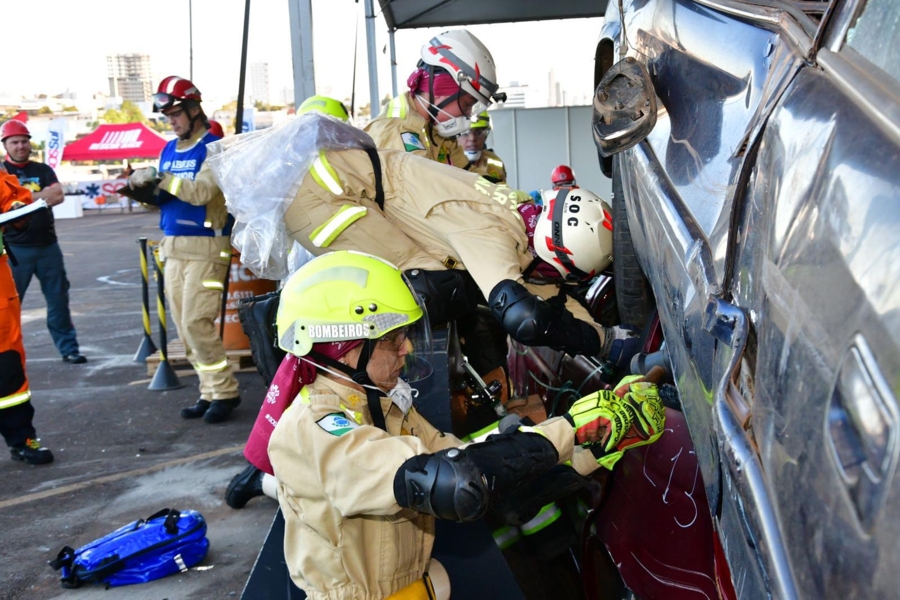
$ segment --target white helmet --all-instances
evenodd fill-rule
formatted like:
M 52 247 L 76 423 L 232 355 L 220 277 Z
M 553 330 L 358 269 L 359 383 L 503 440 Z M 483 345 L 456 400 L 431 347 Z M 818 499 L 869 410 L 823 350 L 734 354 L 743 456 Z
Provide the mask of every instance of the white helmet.
M 462 90 L 470 94 L 486 107 L 490 105 L 498 90 L 495 64 L 490 52 L 476 37 L 467 31 L 462 29 L 446 31 L 435 36 L 421 48 L 421 59 L 425 64 L 445 70 L 455 78 Z
M 611 207 L 597 195 L 585 189 L 562 187 L 549 193 L 534 232 L 534 246 L 540 258 L 554 266 L 565 279 L 571 281 L 583 281 L 607 269 L 613 260 L 613 243 Z

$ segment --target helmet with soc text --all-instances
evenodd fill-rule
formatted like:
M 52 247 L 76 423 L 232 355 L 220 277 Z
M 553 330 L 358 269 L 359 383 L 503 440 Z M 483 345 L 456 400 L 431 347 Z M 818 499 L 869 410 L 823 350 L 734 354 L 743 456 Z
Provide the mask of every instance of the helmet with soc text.
M 554 186 L 570 185 L 574 185 L 576 181 L 574 173 L 570 167 L 566 165 L 559 165 L 552 170 L 551 177 L 551 181 Z
M 421 302 L 400 270 L 390 263 L 372 255 L 353 251 L 337 251 L 320 256 L 305 264 L 290 277 L 282 290 L 276 320 L 279 347 L 297 356 L 307 356 L 315 343 L 354 340 L 376 340 L 398 329 L 406 328 L 407 339 L 412 340 L 414 348 L 419 352 L 427 348 L 416 346 L 423 336 L 430 340 L 425 310 Z
M 499 88 L 494 61 L 488 49 L 473 35 L 465 29 L 446 31 L 435 36 L 421 48 L 421 59 L 424 64 L 443 69 L 454 77 L 462 90 L 470 94 L 486 107 L 495 97 Z
M 177 106 L 187 100 L 194 101 L 198 103 L 202 101 L 200 92 L 190 80 L 177 76 L 172 75 L 165 78 L 160 82 L 157 92 L 153 96 L 153 112 L 160 112 L 166 109 Z
M 350 116 L 344 104 L 335 99 L 320 95 L 316 95 L 308 98 L 302 103 L 297 111 L 298 115 L 316 111 L 332 116 L 344 122 L 349 122 Z
M 0 142 L 5 141 L 7 138 L 15 136 L 26 136 L 30 139 L 31 135 L 26 125 L 22 122 L 18 120 L 7 120 L 0 128 Z
M 611 207 L 597 195 L 587 190 L 562 186 L 557 192 L 550 193 L 534 231 L 534 246 L 540 258 L 554 266 L 565 279 L 571 281 L 587 280 L 608 268 L 613 259 L 613 245 Z

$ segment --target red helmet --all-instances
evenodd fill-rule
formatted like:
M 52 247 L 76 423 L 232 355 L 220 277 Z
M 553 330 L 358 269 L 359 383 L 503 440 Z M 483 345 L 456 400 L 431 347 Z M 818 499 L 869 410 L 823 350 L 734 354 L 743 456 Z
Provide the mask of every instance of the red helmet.
M 27 127 L 23 122 L 16 120 L 7 120 L 0 128 L 0 143 L 9 137 L 16 136 L 26 136 L 30 139 L 31 135 Z
M 575 181 L 575 176 L 571 168 L 565 165 L 559 165 L 553 169 L 551 176 L 551 180 L 554 186 L 567 185 L 574 185 Z
M 201 93 L 191 81 L 177 76 L 168 76 L 160 82 L 157 93 L 153 95 L 153 109 L 155 113 L 171 107 L 176 106 L 186 100 L 192 100 L 197 102 L 201 102 Z
M 211 119 L 207 122 L 209 122 L 209 132 L 216 136 L 220 138 L 224 138 L 224 133 L 222 125 L 216 120 Z

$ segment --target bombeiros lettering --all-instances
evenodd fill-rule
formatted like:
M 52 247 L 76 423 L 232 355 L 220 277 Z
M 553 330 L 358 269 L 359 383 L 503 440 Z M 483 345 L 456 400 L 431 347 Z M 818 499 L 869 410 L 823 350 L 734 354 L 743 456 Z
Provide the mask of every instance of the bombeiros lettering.
M 346 324 L 320 325 L 313 325 L 309 326 L 309 337 L 313 339 L 356 339 L 367 338 L 369 333 L 369 326 L 359 323 L 348 323 Z

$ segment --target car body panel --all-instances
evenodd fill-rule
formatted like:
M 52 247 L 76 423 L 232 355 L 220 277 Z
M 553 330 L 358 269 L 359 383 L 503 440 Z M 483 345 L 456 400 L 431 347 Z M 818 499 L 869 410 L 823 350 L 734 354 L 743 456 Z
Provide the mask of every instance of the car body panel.
M 647 64 L 660 102 L 657 126 L 641 144 L 616 156 L 636 253 L 652 288 L 712 513 L 739 597 L 895 597 L 900 579 L 897 488 L 900 340 L 900 146 L 893 117 L 899 95 L 887 93 L 884 101 L 873 100 L 888 83 L 847 85 L 872 76 L 862 59 L 820 31 L 790 3 L 771 2 L 769 6 L 732 0 L 636 0 L 624 2 L 628 54 Z M 610 9 L 599 47 L 621 46 L 616 12 Z M 833 14 L 848 18 L 855 8 L 837 0 Z M 819 36 L 829 41 L 820 65 L 814 61 Z

